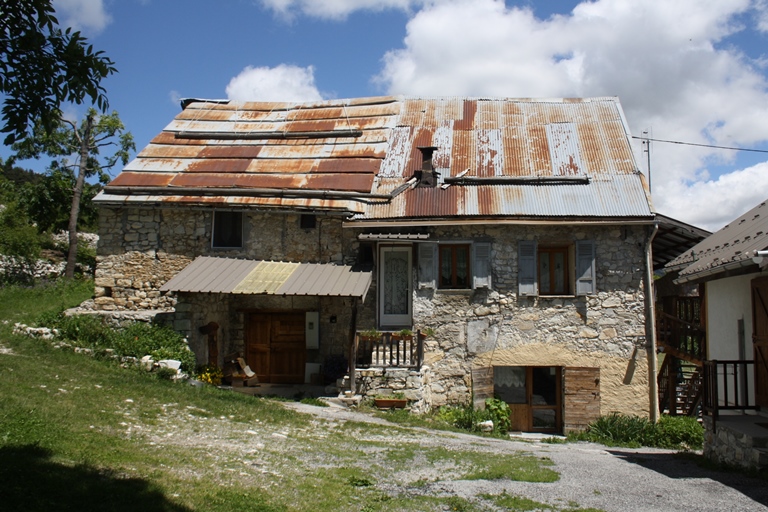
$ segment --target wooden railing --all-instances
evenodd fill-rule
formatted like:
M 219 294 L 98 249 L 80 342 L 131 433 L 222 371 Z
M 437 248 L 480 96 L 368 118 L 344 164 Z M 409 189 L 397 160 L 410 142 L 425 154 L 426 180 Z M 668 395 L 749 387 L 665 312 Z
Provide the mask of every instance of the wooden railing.
M 699 367 L 690 363 L 686 363 L 670 355 L 666 355 L 658 374 L 658 382 L 659 405 L 660 412 L 666 411 L 671 415 L 693 415 L 697 414 L 702 395 L 702 375 Z
M 699 325 L 681 320 L 667 313 L 659 312 L 657 316 L 657 342 L 659 347 L 663 347 L 664 351 L 682 359 L 693 362 L 698 365 L 702 363 L 706 355 L 706 339 L 705 332 Z
M 703 391 L 702 410 L 704 414 L 711 416 L 716 421 L 721 410 L 735 410 L 742 411 L 758 409 L 753 396 L 749 392 L 749 372 L 750 366 L 754 371 L 754 361 L 744 360 L 713 360 L 704 362 L 703 371 Z
M 423 363 L 424 345 L 424 337 L 419 330 L 411 335 L 403 336 L 393 332 L 383 332 L 377 337 L 364 336 L 360 331 L 356 333 L 354 342 L 352 358 L 356 368 L 382 367 L 419 369 Z

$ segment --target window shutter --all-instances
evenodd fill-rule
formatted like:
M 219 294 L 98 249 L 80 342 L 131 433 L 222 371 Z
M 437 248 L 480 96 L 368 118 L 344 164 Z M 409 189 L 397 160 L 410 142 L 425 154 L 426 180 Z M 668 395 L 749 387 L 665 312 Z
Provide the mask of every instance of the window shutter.
M 473 255 L 472 259 L 473 269 L 473 288 L 491 288 L 491 263 L 490 259 L 491 253 L 491 246 L 490 242 L 477 242 L 473 244 Z
M 418 276 L 420 289 L 427 288 L 436 289 L 437 265 L 437 259 L 436 255 L 437 247 L 437 243 L 424 243 L 418 245 Z
M 518 247 L 519 251 L 518 258 L 518 277 L 519 295 L 524 296 L 537 295 L 538 291 L 537 286 L 537 272 L 536 241 L 519 241 Z
M 576 242 L 576 295 L 587 295 L 596 293 L 595 272 L 595 245 L 593 241 L 585 240 Z

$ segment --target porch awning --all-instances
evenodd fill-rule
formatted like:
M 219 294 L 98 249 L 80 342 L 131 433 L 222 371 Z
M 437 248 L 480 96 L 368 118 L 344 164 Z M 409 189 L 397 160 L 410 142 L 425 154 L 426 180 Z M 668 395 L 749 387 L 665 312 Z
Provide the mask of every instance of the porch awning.
M 194 293 L 207 293 L 312 296 L 326 296 L 357 297 L 364 299 L 372 280 L 372 272 L 355 271 L 351 266 L 329 264 L 296 263 L 200 256 L 161 287 L 159 291 L 168 291 Z

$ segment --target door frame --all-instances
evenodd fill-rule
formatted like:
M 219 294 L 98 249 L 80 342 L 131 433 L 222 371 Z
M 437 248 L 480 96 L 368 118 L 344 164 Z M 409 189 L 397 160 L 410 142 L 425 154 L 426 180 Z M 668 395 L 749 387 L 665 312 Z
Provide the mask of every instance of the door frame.
M 525 403 L 509 403 L 511 415 L 512 430 L 520 430 L 526 432 L 544 432 L 559 433 L 563 431 L 564 383 L 562 366 L 546 366 L 536 365 L 532 366 L 522 365 L 509 365 L 513 367 L 524 368 L 526 373 L 525 380 Z M 539 368 L 554 368 L 556 372 L 555 377 L 555 405 L 537 405 L 533 403 L 533 376 L 534 370 Z M 536 410 L 553 410 L 555 414 L 555 427 L 534 427 L 533 416 Z
M 751 280 L 750 284 L 751 292 L 753 356 L 754 366 L 754 388 L 755 404 L 761 409 L 768 408 L 768 277 L 763 276 Z

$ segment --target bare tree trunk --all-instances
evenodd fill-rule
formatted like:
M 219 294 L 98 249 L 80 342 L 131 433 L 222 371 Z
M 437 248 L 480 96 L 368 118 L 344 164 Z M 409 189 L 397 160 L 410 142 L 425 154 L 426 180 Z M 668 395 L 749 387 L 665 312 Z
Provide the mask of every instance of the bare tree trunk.
M 78 242 L 77 231 L 77 224 L 79 216 L 81 198 L 84 187 L 85 179 L 87 172 L 88 157 L 90 152 L 89 144 L 91 131 L 93 122 L 93 116 L 88 116 L 85 121 L 83 133 L 79 139 L 80 147 L 78 174 L 73 192 L 73 197 L 68 228 L 69 240 L 69 247 L 65 272 L 66 278 L 73 278 L 75 269 Z

